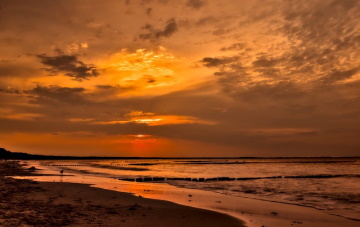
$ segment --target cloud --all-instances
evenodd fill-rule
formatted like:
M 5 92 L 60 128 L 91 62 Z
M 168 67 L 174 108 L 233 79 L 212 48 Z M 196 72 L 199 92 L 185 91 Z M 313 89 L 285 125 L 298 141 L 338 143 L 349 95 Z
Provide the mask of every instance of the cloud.
M 219 50 L 223 51 L 236 51 L 244 49 L 246 46 L 246 44 L 239 42 L 240 43 L 236 43 L 229 45 L 231 46 L 224 47 Z
M 199 124 L 212 125 L 217 124 L 214 122 L 206 121 L 198 119 L 194 117 L 187 116 L 165 115 L 145 115 L 133 116 L 127 115 L 125 116 L 129 119 L 110 121 L 94 121 L 93 124 L 105 125 L 118 124 L 127 124 L 131 123 L 142 124 L 149 126 L 175 125 L 180 124 Z
M 255 34 L 253 40 L 259 39 L 255 42 L 243 40 L 221 48 L 222 51 L 234 51 L 236 54 L 213 57 L 205 57 L 200 61 L 205 67 L 218 69 L 214 72 L 225 93 L 244 103 L 262 103 L 266 106 L 276 106 L 288 110 L 292 108 L 301 109 L 327 109 L 333 93 L 338 93 L 336 99 L 337 105 L 359 97 L 360 92 L 353 90 L 345 92 L 347 86 L 355 86 L 360 79 L 359 70 L 360 61 L 358 57 L 360 53 L 360 32 L 358 23 L 360 4 L 355 1 L 306 1 L 294 4 L 286 2 L 279 6 L 280 12 L 279 17 L 269 22 L 263 19 L 262 26 L 267 28 L 268 35 L 264 37 L 263 33 Z M 261 22 L 257 19 L 256 24 Z
M 321 132 L 315 129 L 299 128 L 267 128 L 265 129 L 257 129 L 249 130 L 249 134 L 251 135 L 260 136 L 287 136 L 306 135 L 315 135 Z
M 328 84 L 333 84 L 339 81 L 340 81 L 352 78 L 352 77 L 358 73 L 359 69 L 358 67 L 357 67 L 349 69 L 341 70 L 334 69 L 325 76 L 320 79 L 325 85 Z
M 269 15 L 270 20 L 259 18 L 255 21 L 248 21 L 247 25 L 251 29 L 251 38 L 247 39 L 245 35 L 220 49 L 223 53 L 217 56 L 206 56 L 199 61 L 203 66 L 214 70 L 214 74 L 223 92 L 235 102 L 229 107 L 227 112 L 223 113 L 222 124 L 215 127 L 223 136 L 219 138 L 211 138 L 211 129 L 207 129 L 207 133 L 197 137 L 210 141 L 217 141 L 242 147 L 257 147 L 257 149 L 284 150 L 286 146 L 294 150 L 301 150 L 304 154 L 310 150 L 322 152 L 340 150 L 335 143 L 342 144 L 341 140 L 354 144 L 355 138 L 359 133 L 354 125 L 360 123 L 360 104 L 360 75 L 359 71 L 360 39 L 359 19 L 360 5 L 354 1 L 350 3 L 339 1 L 309 1 L 293 4 L 285 1 L 273 15 Z M 349 146 L 346 152 L 355 151 L 358 144 Z M 256 31 L 257 26 L 261 27 L 263 31 Z
M 38 85 L 38 86 L 34 88 L 25 92 L 31 95 L 32 95 L 32 101 L 33 103 L 44 104 L 56 104 L 63 103 L 80 105 L 88 102 L 85 98 L 83 94 L 85 90 L 84 88 L 78 87 L 70 88 L 72 87 L 50 86 L 42 86 Z
M 335 127 L 339 124 L 347 130 L 356 129 L 356 125 L 352 125 L 354 121 L 340 116 L 343 110 L 349 111 L 353 107 L 352 114 L 359 119 L 360 113 L 354 104 L 359 102 L 359 99 L 351 102 L 340 102 L 328 99 L 331 113 L 325 116 L 316 114 L 304 115 L 304 110 L 284 113 L 277 108 L 268 108 L 266 100 L 262 98 L 268 95 L 271 102 L 277 99 L 274 95 L 276 89 L 265 92 L 263 88 L 258 88 L 261 105 L 256 103 L 257 98 L 249 96 L 234 99 L 226 98 L 220 93 L 205 93 L 211 87 L 207 84 L 201 87 L 197 87 L 192 90 L 184 90 L 160 96 L 120 97 L 114 100 L 106 100 L 102 102 L 69 102 L 79 96 L 86 101 L 93 95 L 100 94 L 100 90 L 112 89 L 111 85 L 104 85 L 94 91 L 83 90 L 78 88 L 60 87 L 41 87 L 37 93 L 41 95 L 44 102 L 38 103 L 39 111 L 15 111 L 19 113 L 35 113 L 42 114 L 41 121 L 34 121 L 15 119 L 4 121 L 0 119 L 2 126 L 0 131 L 7 132 L 19 131 L 37 133 L 42 132 L 67 134 L 82 131 L 91 132 L 95 134 L 112 135 L 140 134 L 157 136 L 163 138 L 184 140 L 224 146 L 233 146 L 242 151 L 247 149 L 252 152 L 244 154 L 268 155 L 283 154 L 291 149 L 291 156 L 299 152 L 303 155 L 311 155 L 315 149 L 319 154 L 326 154 L 338 149 L 334 146 L 330 147 L 323 143 L 328 140 L 332 143 L 349 141 L 345 147 L 349 149 L 357 145 L 358 131 L 347 133 Z M 289 109 L 300 105 L 299 100 L 289 97 Z M 288 85 L 284 84 L 282 89 L 278 89 L 277 97 L 281 98 Z M 323 127 L 336 128 L 332 132 L 326 131 Z M 243 91 L 245 95 L 255 94 L 255 90 L 249 92 Z M 212 110 L 215 108 L 227 108 L 227 111 Z M 76 97 L 59 100 L 61 96 Z M 240 100 L 247 100 L 248 106 L 243 104 Z M 44 104 L 52 105 L 57 108 L 50 108 Z M 356 90 L 359 86 L 353 85 L 352 89 Z M 334 110 L 340 111 L 334 114 Z M 292 90 L 291 86 L 288 90 Z
M 211 24 L 210 25 L 216 22 L 217 22 L 217 18 L 216 18 L 213 16 L 205 16 L 200 18 L 194 23 L 198 26 L 203 26 L 207 25 Z
M 132 117 L 147 116 L 152 116 L 156 114 L 151 112 L 136 111 L 132 111 L 129 113 L 128 113 L 124 115 L 128 117 Z
M 359 150 L 360 95 L 359 46 L 359 1 L 333 1 L 313 0 L 297 1 L 228 1 L 184 0 L 180 2 L 161 0 L 149 0 L 133 1 L 125 7 L 123 2 L 115 1 L 93 3 L 85 7 L 82 1 L 63 2 L 39 0 L 35 2 L 18 4 L 7 1 L 1 15 L 6 19 L 2 24 L 3 32 L 0 38 L 4 44 L 1 53 L 0 68 L 1 132 L 28 132 L 34 136 L 40 132 L 74 135 L 78 132 L 88 132 L 97 135 L 114 135 L 114 140 L 126 134 L 139 135 L 151 135 L 172 140 L 193 141 L 211 145 L 220 144 L 217 155 L 227 155 L 225 147 L 234 147 L 234 155 L 317 154 L 349 154 Z M 170 51 L 147 49 L 163 40 Z M 49 53 L 55 47 L 65 51 L 57 54 Z M 191 68 L 193 60 L 207 69 L 197 67 Z M 26 53 L 45 53 L 35 58 Z M 203 152 L 193 154 L 205 154 L 209 150 L 202 147 Z M 214 71 L 214 76 L 208 75 L 210 70 Z M 47 74 L 56 74 L 60 76 L 51 77 Z M 205 81 L 201 86 L 192 85 Z M 99 13 L 99 7 L 106 9 Z
M 284 53 L 284 57 L 288 66 L 298 68 L 293 73 L 302 72 L 299 70 L 306 70 L 305 73 L 309 73 L 314 76 L 327 77 L 334 71 L 346 71 L 357 66 L 359 62 L 355 56 L 358 52 L 358 48 L 360 45 L 360 35 L 358 21 L 359 16 L 357 12 L 360 10 L 360 6 L 357 2 L 347 3 L 350 1 L 334 1 L 330 2 L 314 1 L 307 4 L 299 5 L 299 8 L 291 8 L 294 6 L 286 5 L 283 12 L 285 22 L 280 30 L 289 41 L 289 49 Z
M 96 85 L 95 89 L 90 93 L 90 92 L 86 94 L 87 99 L 91 100 L 94 102 L 99 102 L 103 103 L 112 100 L 117 99 L 119 95 L 138 89 L 136 86 L 132 85 L 125 86 L 115 85 L 109 85 L 111 84 L 104 85 L 98 84 L 100 85 Z
M 151 16 L 153 9 L 151 8 L 147 8 L 146 10 L 146 14 L 149 16 Z
M 206 1 L 204 0 L 188 0 L 186 4 L 187 6 L 195 9 L 199 9 L 203 7 L 206 3 Z
M 180 60 L 177 57 L 170 53 L 164 48 L 160 46 L 158 49 L 150 50 L 152 49 L 138 49 L 132 52 L 126 49 L 112 55 L 109 61 L 105 66 L 105 68 L 123 72 L 140 72 L 145 73 L 156 72 L 157 75 L 163 74 L 172 74 L 171 68 L 168 66 Z
M 1 119 L 20 120 L 29 121 L 41 119 L 42 115 L 37 113 L 33 113 L 19 112 L 19 110 L 16 111 L 16 110 L 9 108 L 2 108 L 0 111 L 0 117 Z
M 271 59 L 261 58 L 256 59 L 258 60 L 253 61 L 253 66 L 256 67 L 272 67 L 276 65 L 278 61 L 278 59 Z
M 144 29 L 148 31 L 148 33 L 141 34 L 140 33 L 139 38 L 143 40 L 148 40 L 155 41 L 160 39 L 164 37 L 169 37 L 173 35 L 174 33 L 178 31 L 178 26 L 176 21 L 175 18 L 170 18 L 166 23 L 165 27 L 162 29 L 160 29 L 154 28 L 154 26 L 150 24 L 146 24 L 142 29 Z
M 20 94 L 23 92 L 21 91 L 17 88 L 13 87 L 7 87 L 5 88 L 0 88 L 0 92 L 4 93 L 13 94 Z
M 0 79 L 7 78 L 12 78 L 16 77 L 20 78 L 31 77 L 33 74 L 38 73 L 32 62 L 27 62 L 22 60 L 24 59 L 18 59 L 16 60 L 0 61 Z
M 136 87 L 127 86 L 113 85 L 96 85 L 97 90 L 96 92 L 113 91 L 115 95 L 115 93 L 120 93 L 136 89 Z
M 239 58 L 236 56 L 232 56 L 230 57 L 206 57 L 204 58 L 200 61 L 204 66 L 209 67 L 222 67 L 231 63 L 235 63 Z
M 72 78 L 75 80 L 81 81 L 84 79 L 88 79 L 92 77 L 96 77 L 100 75 L 100 74 L 96 66 L 90 64 L 86 64 L 79 60 L 78 60 L 77 56 L 73 55 L 63 55 L 53 56 L 49 56 L 42 54 L 37 56 L 42 64 L 52 67 L 47 69 L 49 71 L 56 74 L 62 73 L 67 76 Z

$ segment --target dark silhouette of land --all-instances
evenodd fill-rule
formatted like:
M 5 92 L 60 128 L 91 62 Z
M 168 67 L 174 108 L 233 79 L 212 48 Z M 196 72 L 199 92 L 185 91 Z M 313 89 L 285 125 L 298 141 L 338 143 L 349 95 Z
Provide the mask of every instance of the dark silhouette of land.
M 0 148 L 0 159 L 7 160 L 71 160 L 98 159 L 122 159 L 124 158 L 122 157 L 111 157 L 91 156 L 64 156 L 48 155 L 44 155 L 30 154 L 19 152 L 13 152 L 9 151 L 4 148 Z M 140 158 L 138 157 L 127 157 L 123 159 L 130 159 L 129 158 L 133 159 Z
M 224 162 L 200 161 L 180 161 L 184 164 L 235 164 L 256 163 L 258 159 L 267 159 L 269 164 L 275 159 L 282 159 L 286 162 L 293 163 L 323 163 L 346 162 L 354 162 L 353 158 L 359 159 L 359 156 L 355 157 L 135 157 L 103 156 L 67 156 L 45 155 L 31 154 L 19 152 L 13 152 L 9 151 L 4 148 L 0 148 L 0 160 L 94 160 L 103 159 L 107 160 L 116 159 L 223 159 Z M 247 162 L 228 161 L 232 159 L 243 159 Z M 265 163 L 262 160 L 261 163 Z

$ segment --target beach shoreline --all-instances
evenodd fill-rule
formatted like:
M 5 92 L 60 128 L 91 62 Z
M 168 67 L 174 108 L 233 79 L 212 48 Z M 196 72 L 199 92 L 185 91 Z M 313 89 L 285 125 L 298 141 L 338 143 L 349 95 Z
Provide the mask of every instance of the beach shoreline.
M 0 226 L 126 226 L 215 226 L 224 226 L 245 227 L 244 223 L 237 219 L 228 215 L 212 211 L 185 206 L 166 201 L 148 199 L 136 196 L 129 193 L 125 193 L 92 187 L 87 184 L 51 182 L 41 182 L 10 178 L 15 175 L 27 176 L 27 171 L 18 168 L 20 164 L 13 162 L 6 162 L 6 167 L 2 161 L 1 166 L 2 173 L 0 184 L 1 189 Z M 30 172 L 29 175 L 35 175 Z
M 40 192 L 42 200 L 51 198 L 53 203 L 60 203 L 66 201 L 67 206 L 74 210 L 82 210 L 73 220 L 83 220 L 70 226 L 82 226 L 91 222 L 96 226 L 122 226 L 125 222 L 127 226 L 178 226 L 170 222 L 175 222 L 182 226 L 230 226 L 265 227 L 288 227 L 300 225 L 306 227 L 333 227 L 337 226 L 354 227 L 360 222 L 332 215 L 317 209 L 295 205 L 226 195 L 209 191 L 185 188 L 181 188 L 164 183 L 151 183 L 122 181 L 103 177 L 96 177 L 82 173 L 78 174 L 67 171 L 65 175 L 56 174 L 55 169 L 48 171 L 44 169 L 35 174 L 18 174 L 23 176 L 18 178 L 34 180 L 36 187 L 47 188 L 45 192 Z M 111 220 L 110 213 L 114 216 L 116 225 L 108 225 L 102 220 Z M 191 215 L 174 215 L 188 212 L 192 209 Z M 102 215 L 95 221 L 91 221 L 90 217 L 97 216 Z M 152 220 L 149 216 L 158 218 Z M 119 202 L 112 202 L 116 198 Z M 161 219 L 161 224 L 156 222 Z M 46 195 L 46 191 L 51 193 Z M 79 199 L 79 195 L 84 196 Z M 110 193 L 114 196 L 109 197 Z M 125 204 L 122 200 L 127 201 Z M 103 201 L 111 201 L 107 203 Z

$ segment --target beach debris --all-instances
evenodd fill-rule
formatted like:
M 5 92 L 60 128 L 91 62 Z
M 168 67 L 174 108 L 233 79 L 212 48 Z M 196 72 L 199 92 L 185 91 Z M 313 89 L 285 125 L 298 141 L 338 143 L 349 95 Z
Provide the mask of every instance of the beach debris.
M 149 166 L 156 165 L 158 164 L 152 163 L 131 163 L 128 165 L 142 166 Z
M 218 181 L 231 181 L 235 180 L 235 178 L 223 177 L 218 177 Z
M 221 203 L 221 201 L 214 201 L 217 203 Z
M 279 214 L 280 213 L 275 212 L 271 212 L 271 214 L 275 216 Z
M 192 195 L 190 194 L 187 196 L 192 197 Z
M 170 181 L 174 180 L 191 181 L 197 182 L 212 181 L 241 181 L 258 180 L 265 179 L 296 178 L 305 178 L 303 179 L 310 178 L 330 178 L 348 176 L 350 175 L 324 175 L 319 174 L 321 175 L 315 175 L 295 176 L 278 176 L 258 177 L 246 177 L 238 178 L 224 177 L 204 178 L 179 178 L 175 177 L 175 178 L 171 177 L 165 178 L 167 177 L 156 177 L 136 178 L 121 178 L 118 180 L 128 181 L 145 182 Z M 354 176 L 359 176 L 357 175 L 351 175 Z
M 28 170 L 35 171 L 36 169 L 37 168 L 33 166 L 29 168 L 28 169 Z
M 198 181 L 202 182 L 205 181 L 205 178 L 192 178 L 191 181 Z
M 207 178 L 204 180 L 209 181 L 217 181 L 219 179 L 217 178 Z
M 141 206 L 136 203 L 136 204 L 132 205 L 127 209 L 130 210 L 134 211 L 141 207 Z
M 118 180 L 129 181 L 133 182 L 137 180 L 136 179 L 128 178 L 123 178 Z
M 250 193 L 248 194 L 256 193 L 256 190 L 252 189 L 248 189 L 244 190 L 244 193 Z
M 117 208 L 106 208 L 106 213 L 109 214 L 119 214 L 119 211 L 118 213 Z
M 145 182 L 150 181 L 152 181 L 152 178 L 143 178 L 144 183 Z
M 165 181 L 165 178 L 163 177 L 155 177 L 151 179 L 154 181 Z
M 82 203 L 84 201 L 80 198 L 78 198 L 73 201 L 77 203 Z
M 303 222 L 299 221 L 293 221 L 293 223 L 298 224 L 303 224 Z
M 254 180 L 269 179 L 290 178 L 321 178 L 340 177 L 345 175 L 330 175 L 332 176 L 324 175 L 307 175 L 305 176 L 280 176 L 258 177 L 245 177 L 239 178 L 225 177 L 203 178 L 191 178 L 165 177 L 153 177 L 125 178 L 119 178 L 119 180 L 135 182 L 153 182 L 172 181 L 174 180 L 179 181 L 191 181 L 196 182 L 217 181 L 245 181 Z

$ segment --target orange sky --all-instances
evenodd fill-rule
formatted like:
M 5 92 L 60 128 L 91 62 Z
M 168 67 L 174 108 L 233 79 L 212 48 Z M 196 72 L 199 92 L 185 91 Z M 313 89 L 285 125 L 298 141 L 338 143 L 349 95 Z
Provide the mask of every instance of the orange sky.
M 336 0 L 331 1 L 313 0 L 298 1 L 192 0 L 123 0 L 96 1 L 92 0 L 57 0 L 49 1 L 3 0 L 0 6 L 0 146 L 12 151 L 54 155 L 153 156 L 346 156 L 360 155 L 360 101 L 360 28 L 360 2 Z

